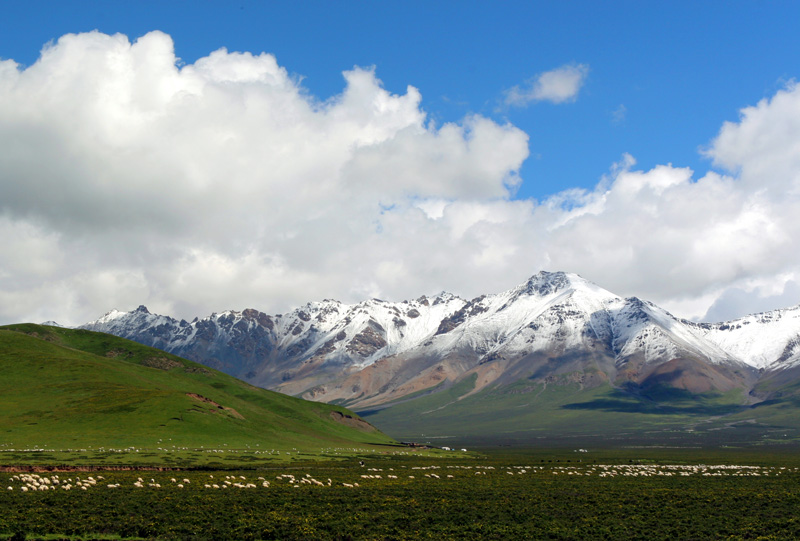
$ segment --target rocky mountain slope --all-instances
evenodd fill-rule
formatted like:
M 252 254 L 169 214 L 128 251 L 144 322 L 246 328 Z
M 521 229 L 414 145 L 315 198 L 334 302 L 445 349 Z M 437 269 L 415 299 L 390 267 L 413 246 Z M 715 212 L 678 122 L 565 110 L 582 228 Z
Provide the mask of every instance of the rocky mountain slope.
M 574 274 L 541 272 L 511 290 L 466 301 L 448 293 L 399 303 L 374 299 L 351 305 L 331 300 L 310 303 L 286 314 L 268 315 L 253 309 L 223 312 L 189 322 L 151 313 L 143 306 L 131 312 L 114 311 L 82 327 L 128 338 L 216 368 L 254 384 L 314 400 L 341 403 L 359 409 L 379 407 L 423 393 L 440 392 L 469 379 L 474 382 L 466 395 L 520 381 L 566 381 L 590 388 L 602 385 L 644 395 L 668 388 L 693 393 L 741 393 L 743 403 L 759 378 L 795 366 L 800 360 L 800 307 L 751 316 L 727 323 L 698 324 L 679 319 L 651 303 L 635 298 L 621 298 Z

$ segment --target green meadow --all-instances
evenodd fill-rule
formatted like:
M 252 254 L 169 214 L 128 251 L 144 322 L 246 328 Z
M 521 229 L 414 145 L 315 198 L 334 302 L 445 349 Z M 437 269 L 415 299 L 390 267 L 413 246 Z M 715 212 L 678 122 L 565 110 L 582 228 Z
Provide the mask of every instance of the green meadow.
M 3 377 L 0 404 L 0 463 L 20 450 L 34 450 L 42 460 L 95 461 L 98 457 L 118 462 L 189 462 L 195 458 L 208 463 L 209 449 L 272 453 L 271 457 L 314 456 L 338 450 L 392 449 L 395 442 L 344 408 L 305 401 L 255 387 L 217 371 L 155 349 L 101 333 L 32 325 L 15 325 L 0 328 L 0 371 Z

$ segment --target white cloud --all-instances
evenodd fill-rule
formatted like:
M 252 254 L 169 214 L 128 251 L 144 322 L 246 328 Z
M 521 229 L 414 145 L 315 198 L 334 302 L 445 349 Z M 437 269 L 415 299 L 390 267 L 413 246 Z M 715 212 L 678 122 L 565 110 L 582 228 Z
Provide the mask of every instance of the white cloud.
M 191 65 L 177 67 L 170 37 L 157 31 L 130 43 L 125 36 L 94 33 L 65 36 L 46 49 L 37 63 L 25 70 L 10 61 L 0 62 L 0 283 L 0 322 L 57 320 L 78 325 L 112 308 L 131 309 L 143 303 L 158 312 L 188 318 L 230 308 L 256 307 L 274 314 L 322 297 L 354 302 L 370 296 L 399 300 L 448 289 L 465 297 L 508 289 L 542 268 L 577 272 L 614 292 L 651 299 L 688 318 L 712 314 L 724 319 L 781 293 L 766 287 L 800 275 L 800 257 L 792 242 L 800 233 L 798 204 L 800 89 L 793 85 L 743 112 L 740 122 L 725 124 L 706 151 L 728 174 L 710 173 L 698 179 L 691 170 L 665 165 L 643 172 L 627 154 L 593 190 L 571 189 L 540 202 L 510 199 L 520 180 L 517 172 L 529 153 L 527 134 L 478 115 L 435 128 L 421 108 L 421 94 L 411 86 L 400 96 L 383 89 L 372 68 L 345 71 L 343 92 L 326 102 L 315 99 L 270 55 L 217 51 Z M 568 84 L 559 95 L 545 78 L 539 96 L 571 96 Z
M 613 124 L 619 124 L 624 122 L 627 115 L 627 109 L 624 104 L 620 104 L 611 114 Z
M 43 51 L 40 59 L 26 70 L 7 60 L 0 67 L 0 216 L 14 241 L 0 249 L 6 257 L 0 287 L 16 299 L 5 304 L 3 321 L 34 317 L 40 299 L 20 305 L 25 291 L 54 289 L 88 288 L 93 276 L 104 297 L 54 294 L 48 302 L 54 312 L 68 315 L 71 324 L 132 300 L 100 288 L 105 276 L 123 272 L 141 278 L 118 282 L 144 303 L 174 306 L 181 316 L 244 305 L 283 309 L 311 298 L 346 295 L 373 280 L 372 273 L 390 277 L 389 267 L 370 259 L 370 247 L 385 213 L 408 212 L 416 203 L 438 198 L 482 200 L 507 197 L 519 181 L 516 172 L 527 155 L 527 136 L 516 128 L 476 116 L 437 128 L 427 123 L 419 92 L 411 86 L 402 96 L 385 91 L 372 69 L 355 68 L 344 73 L 344 92 L 325 102 L 316 100 L 269 55 L 216 51 L 192 64 L 177 68 L 171 37 L 156 31 L 130 43 L 126 36 L 92 33 L 64 36 Z
M 585 81 L 589 71 L 589 66 L 585 64 L 569 64 L 540 74 L 528 81 L 522 86 L 515 86 L 506 92 L 505 103 L 512 106 L 524 106 L 532 102 L 547 101 L 557 104 L 574 101 Z
M 739 122 L 726 122 L 710 147 L 704 153 L 712 158 L 715 164 L 738 174 L 742 181 L 750 190 L 769 189 L 774 196 L 780 197 L 787 191 L 794 195 L 800 193 L 800 86 L 792 81 L 770 99 L 762 99 L 756 106 L 746 107 L 740 113 Z

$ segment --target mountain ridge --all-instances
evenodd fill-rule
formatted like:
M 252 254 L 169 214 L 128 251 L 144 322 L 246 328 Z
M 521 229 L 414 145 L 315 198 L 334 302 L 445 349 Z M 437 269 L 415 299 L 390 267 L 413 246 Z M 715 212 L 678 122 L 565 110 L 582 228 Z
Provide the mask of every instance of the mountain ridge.
M 716 396 L 744 406 L 764 401 L 790 383 L 781 376 L 798 372 L 791 369 L 800 363 L 800 306 L 717 323 L 695 323 L 680 319 L 654 304 L 634 297 L 622 298 L 575 274 L 543 271 L 511 289 L 466 300 L 448 293 L 398 302 L 373 299 L 350 305 L 331 300 L 310 302 L 290 312 L 272 316 L 253 309 L 223 312 L 189 322 L 152 314 L 143 305 L 131 312 L 114 311 L 81 327 L 116 334 L 189 358 L 263 387 L 313 400 L 341 404 L 358 411 L 382 409 L 420 397 L 460 389 L 456 401 L 517 386 L 577 385 L 582 390 L 601 388 L 652 401 L 677 396 Z M 758 382 L 767 378 L 770 391 Z

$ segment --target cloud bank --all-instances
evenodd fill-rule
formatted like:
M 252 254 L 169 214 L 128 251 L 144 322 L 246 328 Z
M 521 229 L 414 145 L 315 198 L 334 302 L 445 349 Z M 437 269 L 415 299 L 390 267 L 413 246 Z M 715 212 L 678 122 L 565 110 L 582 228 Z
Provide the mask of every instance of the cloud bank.
M 80 325 L 112 308 L 131 309 L 143 303 L 155 311 L 186 318 L 232 308 L 254 307 L 274 314 L 322 297 L 353 301 L 376 297 L 398 300 L 446 290 L 468 297 L 507 289 L 541 269 L 574 271 L 615 292 L 651 299 L 684 316 L 731 316 L 772 299 L 787 301 L 797 289 L 800 257 L 792 242 L 799 232 L 798 191 L 800 180 L 800 89 L 793 84 L 743 112 L 738 122 L 726 123 L 705 151 L 720 170 L 697 179 L 689 169 L 666 165 L 636 171 L 634 158 L 626 155 L 594 190 L 570 190 L 540 201 L 514 199 L 519 169 L 529 152 L 527 135 L 513 126 L 476 115 L 436 127 L 422 110 L 420 93 L 410 85 L 402 96 L 386 92 L 373 70 L 357 68 L 344 73 L 344 91 L 328 100 L 314 98 L 270 55 L 216 51 L 190 65 L 179 66 L 170 36 L 154 31 L 131 43 L 126 36 L 91 33 L 64 36 L 46 48 L 37 63 L 24 69 L 10 60 L 0 61 L 0 237 L 0 323 L 53 320 Z M 571 99 L 585 76 L 585 67 L 574 66 L 580 82 L 562 87 L 541 76 L 540 99 Z

